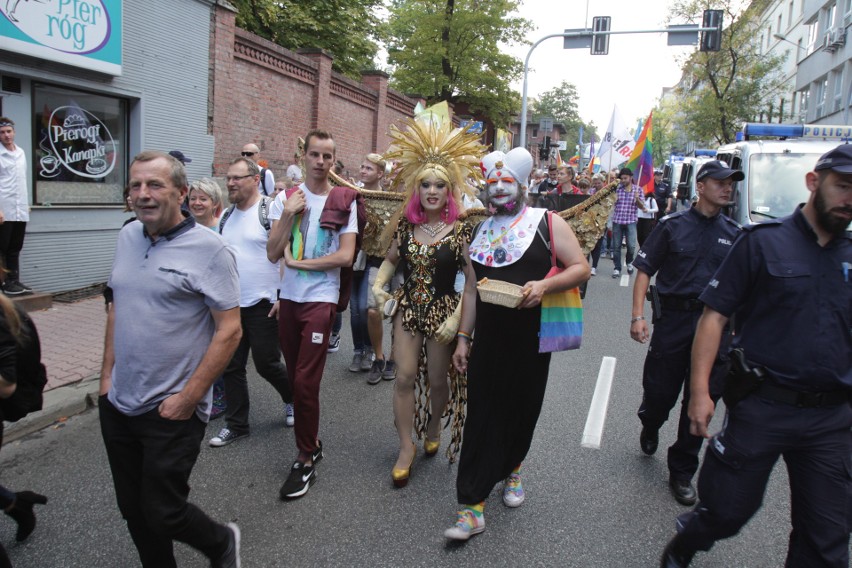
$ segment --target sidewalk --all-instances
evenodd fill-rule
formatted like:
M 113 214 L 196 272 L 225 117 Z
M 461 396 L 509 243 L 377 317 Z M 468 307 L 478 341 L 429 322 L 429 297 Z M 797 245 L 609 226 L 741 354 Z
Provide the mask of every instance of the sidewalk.
M 32 414 L 15 423 L 7 424 L 4 434 L 4 443 L 49 426 L 56 421 L 81 412 L 96 404 L 101 365 L 106 317 L 103 298 L 99 296 L 71 303 L 54 302 L 50 309 L 30 313 L 40 336 L 43 362 L 47 368 L 48 382 L 45 390 L 43 410 Z

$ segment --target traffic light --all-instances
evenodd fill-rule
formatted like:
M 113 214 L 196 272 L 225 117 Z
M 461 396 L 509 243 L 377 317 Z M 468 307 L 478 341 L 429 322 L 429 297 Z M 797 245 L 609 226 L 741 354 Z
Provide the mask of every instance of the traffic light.
M 701 32 L 700 51 L 704 52 L 719 51 L 721 47 L 721 38 L 723 23 L 723 10 L 704 10 L 703 17 L 702 28 L 716 28 L 712 31 L 705 31 Z
M 541 161 L 545 161 L 548 159 L 549 155 L 549 150 L 545 145 L 541 145 L 540 147 L 539 145 L 539 158 Z
M 594 32 L 609 32 L 611 23 L 611 17 L 607 16 L 608 17 L 593 17 L 593 32 L 591 50 L 590 49 L 591 55 L 604 55 L 608 54 L 609 35 L 598 35 Z

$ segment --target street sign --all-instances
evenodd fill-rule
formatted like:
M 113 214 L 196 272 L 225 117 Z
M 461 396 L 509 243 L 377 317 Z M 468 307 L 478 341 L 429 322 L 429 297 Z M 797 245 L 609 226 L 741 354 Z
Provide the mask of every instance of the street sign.
M 587 28 L 582 29 L 565 29 L 564 34 L 571 34 L 570 36 L 566 35 L 563 40 L 563 49 L 590 48 L 592 44 L 592 30 Z
M 484 127 L 484 123 L 481 121 L 464 120 L 460 120 L 459 125 L 462 129 L 466 129 L 470 133 L 482 134 Z
M 553 117 L 540 117 L 540 123 L 539 128 L 544 135 L 552 131 L 553 127 Z
M 698 24 L 680 24 L 678 25 L 669 25 L 667 28 L 667 45 L 671 46 L 694 45 L 698 43 Z
M 720 51 L 721 45 L 721 37 L 723 22 L 723 10 L 705 10 L 703 13 L 703 19 L 702 28 L 714 28 L 714 31 L 704 31 L 701 35 L 700 51 L 705 52 L 716 51 Z
M 567 141 L 563 140 L 559 140 L 557 144 L 559 151 L 563 151 L 567 150 Z

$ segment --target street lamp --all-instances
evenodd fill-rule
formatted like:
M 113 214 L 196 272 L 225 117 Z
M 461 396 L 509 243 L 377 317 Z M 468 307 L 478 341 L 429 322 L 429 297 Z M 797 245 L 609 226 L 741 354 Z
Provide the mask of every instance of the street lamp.
M 792 44 L 800 50 L 804 49 L 804 48 L 801 44 L 793 42 L 782 35 L 777 33 L 775 33 L 772 38 Z

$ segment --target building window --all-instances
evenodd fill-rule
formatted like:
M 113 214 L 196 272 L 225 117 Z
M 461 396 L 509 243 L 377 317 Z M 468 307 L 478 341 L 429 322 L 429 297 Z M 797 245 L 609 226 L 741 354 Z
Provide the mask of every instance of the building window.
M 779 13 L 777 20 L 777 33 L 780 34 L 782 33 L 782 14 Z
M 843 70 L 842 67 L 832 73 L 833 91 L 832 103 L 831 107 L 833 112 L 837 112 L 841 110 L 842 106 L 843 76 Z
M 790 0 L 788 8 L 788 28 L 792 28 L 793 24 L 794 16 L 794 0 Z
M 806 88 L 799 92 L 799 122 L 803 123 L 807 121 L 807 117 L 809 98 L 809 88 Z
M 827 31 L 833 27 L 834 27 L 836 20 L 836 15 L 837 7 L 836 3 L 832 3 L 831 5 L 826 8 L 825 19 L 825 30 Z
M 818 28 L 816 20 L 808 26 L 808 40 L 807 53 L 808 55 L 812 53 L 816 47 L 817 28 Z
M 843 21 L 844 25 L 849 25 L 852 21 L 852 0 L 844 0 Z
M 826 98 L 828 87 L 828 79 L 826 75 L 816 82 L 815 103 L 815 118 L 818 119 L 826 115 Z
M 38 205 L 123 205 L 122 195 L 127 173 L 127 100 L 49 85 L 34 84 L 33 95 L 35 113 L 34 126 L 35 185 L 33 202 Z

